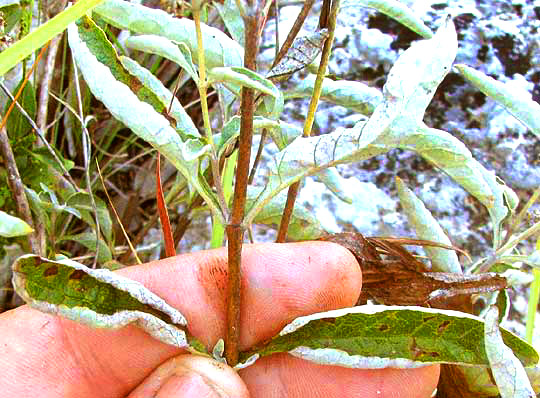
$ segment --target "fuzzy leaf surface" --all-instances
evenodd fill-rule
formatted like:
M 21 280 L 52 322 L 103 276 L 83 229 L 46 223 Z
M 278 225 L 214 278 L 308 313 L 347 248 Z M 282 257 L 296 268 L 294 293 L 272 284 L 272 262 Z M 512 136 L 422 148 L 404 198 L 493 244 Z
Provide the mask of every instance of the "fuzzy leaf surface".
M 237 42 L 243 47 L 244 45 L 244 24 L 239 9 L 235 0 L 225 0 L 223 4 L 216 2 L 214 4 L 220 16 L 223 20 L 227 29 L 231 35 L 233 39 Z
M 422 202 L 403 182 L 400 178 L 396 178 L 396 184 L 401 204 L 410 224 L 414 226 L 418 238 L 437 242 L 451 246 L 452 243 L 439 224 Z M 462 273 L 462 269 L 455 251 L 434 247 L 425 246 L 424 249 L 429 256 L 433 267 L 433 271 L 445 272 Z
M 322 183 L 338 198 L 344 202 L 349 204 L 353 204 L 353 198 L 348 195 L 345 185 L 348 181 L 340 175 L 336 168 L 332 167 L 320 171 L 317 176 Z
M 175 18 L 163 11 L 120 0 L 108 0 L 94 9 L 105 21 L 120 29 L 125 29 L 137 33 L 159 35 L 174 41 L 186 43 L 192 54 L 197 53 L 197 41 L 194 21 L 187 18 Z M 201 28 L 205 53 L 205 60 L 208 68 L 224 66 L 243 66 L 243 48 L 223 32 L 218 29 L 202 24 Z
M 446 363 L 489 366 L 489 362 L 484 347 L 484 323 L 480 318 L 461 312 L 420 307 L 384 306 L 367 305 L 314 314 L 298 318 L 284 328 L 276 337 L 262 346 L 240 354 L 242 362 L 257 354 L 261 357 L 281 352 L 287 352 L 297 357 L 321 364 L 336 365 L 355 368 L 416 367 L 429 363 Z M 514 350 L 517 356 L 524 365 L 532 365 L 538 362 L 538 355 L 534 348 L 510 332 L 502 330 L 503 341 Z
M 248 87 L 249 87 L 276 98 L 280 97 L 280 92 L 274 84 L 269 80 L 246 68 L 240 67 L 217 67 L 208 71 L 208 78 L 209 84 L 217 83 L 221 82 Z
M 432 39 L 416 42 L 400 56 L 392 68 L 383 90 L 383 102 L 378 105 L 367 122 L 358 123 L 353 129 L 341 130 L 318 137 L 298 138 L 274 157 L 273 176 L 266 187 L 266 191 L 248 212 L 247 217 L 248 223 L 273 195 L 304 177 L 340 163 L 348 163 L 366 159 L 398 147 L 421 127 L 424 113 L 435 92 L 437 87 L 449 71 L 457 51 L 457 39 L 455 30 L 451 20 L 447 20 L 439 29 Z M 428 137 L 428 142 L 422 145 L 437 146 L 437 137 Z M 468 156 L 472 158 L 466 147 L 455 138 L 456 145 L 460 146 L 459 150 L 468 152 Z M 416 142 L 412 141 L 412 149 L 417 150 Z M 440 148 L 440 154 L 446 153 Z M 450 139 L 454 137 L 445 133 Z M 421 130 L 420 137 L 424 136 Z
M 133 49 L 158 55 L 173 61 L 183 68 L 195 82 L 197 85 L 199 80 L 196 70 L 194 66 L 192 57 L 188 47 L 183 42 L 177 43 L 158 35 L 141 35 L 137 36 L 131 36 L 126 41 L 126 46 Z
M 156 339 L 182 348 L 188 346 L 185 330 L 187 322 L 183 315 L 147 289 L 140 283 L 116 274 L 106 269 L 92 269 L 71 260 L 53 261 L 34 255 L 26 255 L 19 258 L 13 265 L 13 285 L 17 293 L 32 307 L 43 312 L 62 316 L 89 326 L 99 328 L 119 328 L 133 323 L 142 328 Z
M 214 215 L 221 220 L 223 217 L 216 196 L 200 177 L 198 171 L 199 159 L 189 161 L 181 156 L 184 152 L 190 153 L 181 135 L 186 139 L 190 136 L 199 135 L 187 114 L 183 113 L 189 122 L 181 118 L 177 120 L 166 113 L 168 104 L 163 101 L 163 96 L 155 93 L 150 85 L 145 87 L 144 82 L 156 82 L 147 73 L 148 79 L 141 80 L 127 69 L 118 57 L 114 49 L 103 33 L 90 18 L 84 17 L 75 24 L 70 25 L 68 29 L 69 44 L 79 67 L 90 89 L 96 98 L 103 102 L 116 119 L 120 120 L 136 134 L 162 153 L 184 176 L 205 200 Z M 181 126 L 189 126 L 182 131 Z M 174 128 L 180 128 L 180 133 Z
M 506 345 L 499 327 L 499 314 L 496 306 L 492 306 L 488 311 L 485 318 L 485 334 L 484 338 L 485 348 L 494 378 L 502 398 L 535 398 L 536 396 L 524 368 L 522 364 L 514 354 L 510 348 Z
M 349 4 L 373 8 L 382 13 L 394 19 L 418 34 L 425 38 L 430 38 L 434 35 L 430 30 L 417 15 L 414 11 L 409 8 L 403 3 L 396 0 L 351 0 Z
M 517 90 L 484 74 L 483 73 L 465 65 L 456 65 L 456 69 L 472 84 L 486 95 L 492 98 L 503 106 L 515 117 L 540 138 L 540 105 L 531 98 L 531 94 L 526 91 Z
M 321 96 L 321 100 L 345 107 L 361 114 L 366 115 L 371 115 L 377 106 L 381 103 L 383 98 L 380 90 L 368 86 L 362 82 L 339 80 L 335 81 L 326 77 L 323 81 Z M 306 78 L 302 80 L 285 93 L 285 98 L 311 97 L 313 92 L 316 76 L 309 74 Z
M 148 70 L 129 57 L 121 56 L 119 59 L 125 69 L 130 73 L 141 81 L 144 86 L 149 88 L 160 100 L 163 104 L 167 106 L 167 117 L 174 119 L 175 123 L 170 124 L 180 134 L 183 139 L 190 137 L 200 137 L 199 131 L 178 100 L 161 82 L 161 81 Z M 169 107 L 172 99 L 172 106 Z

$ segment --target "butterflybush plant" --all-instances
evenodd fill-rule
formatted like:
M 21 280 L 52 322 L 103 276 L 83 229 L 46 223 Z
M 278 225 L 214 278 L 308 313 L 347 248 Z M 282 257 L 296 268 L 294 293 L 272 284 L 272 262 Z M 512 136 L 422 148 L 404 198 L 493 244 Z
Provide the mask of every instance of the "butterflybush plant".
M 503 181 L 476 160 L 464 144 L 448 132 L 427 126 L 422 118 L 439 85 L 453 67 L 468 81 L 503 106 L 534 133 L 540 136 L 540 106 L 526 93 L 519 93 L 465 65 L 453 65 L 459 42 L 451 19 L 447 17 L 434 34 L 412 11 L 397 1 L 358 1 L 358 6 L 374 7 L 424 37 L 401 54 L 389 72 L 382 92 L 358 82 L 325 78 L 340 1 L 324 1 L 323 8 L 329 17 L 320 19 L 320 30 L 311 37 L 290 41 L 277 73 L 256 70 L 258 43 L 271 1 L 226 1 L 216 7 L 230 35 L 202 21 L 213 5 L 193 1 L 190 12 L 194 19 L 173 17 L 165 12 L 119 0 L 109 0 L 93 8 L 91 16 L 66 10 L 72 22 L 66 30 L 75 68 L 95 98 L 102 102 L 111 115 L 170 162 L 178 172 L 177 184 L 186 188 L 187 207 L 196 202 L 211 212 L 214 246 L 221 246 L 225 232 L 229 252 L 230 314 L 239 314 L 241 248 L 245 232 L 253 223 L 280 224 L 280 236 L 295 240 L 317 239 L 326 233 L 307 209 L 293 203 L 300 180 L 315 174 L 339 196 L 339 176 L 335 166 L 362 161 L 398 148 L 415 152 L 446 174 L 486 207 L 493 229 L 491 253 L 464 270 L 446 235 L 428 209 L 400 179 L 396 183 L 401 204 L 431 262 L 430 270 L 410 272 L 409 277 L 428 286 L 425 298 L 414 305 L 394 305 L 372 296 L 379 305 L 362 305 L 296 319 L 271 341 L 241 353 L 238 349 L 237 315 L 229 316 L 224 359 L 216 349 L 213 355 L 233 366 L 248 366 L 260 357 L 283 351 L 319 363 L 366 368 L 419 366 L 429 363 L 449 364 L 469 382 L 468 392 L 478 386 L 479 396 L 533 396 L 533 387 L 539 390 L 538 355 L 529 343 L 498 327 L 508 305 L 508 295 L 496 292 L 509 284 L 504 277 L 485 273 L 497 264 L 511 270 L 522 262 L 538 267 L 538 252 L 521 254 L 515 247 L 540 231 L 540 222 L 516 233 L 534 199 L 516 216 L 517 196 Z M 120 327 L 133 321 L 160 340 L 209 356 L 207 349 L 188 333 L 184 317 L 160 301 L 142 286 L 131 284 L 107 270 L 90 270 L 73 262 L 39 258 L 35 254 L 22 257 L 14 263 L 14 285 L 18 293 L 33 307 L 97 327 Z M 110 217 L 103 201 L 91 201 L 91 194 L 74 187 L 62 205 L 51 190 L 49 200 L 56 203 L 55 211 L 70 211 L 89 225 L 88 231 L 70 238 L 97 252 L 97 262 L 104 265 L 115 257 Z M 171 91 L 152 73 L 109 40 L 104 25 L 131 32 L 123 46 L 167 59 L 181 67 L 183 83 L 195 84 L 199 93 L 202 121 L 201 131 Z M 80 280 L 99 296 L 102 292 L 119 289 L 118 312 L 137 300 L 139 311 L 124 311 L 124 315 L 106 314 L 98 303 L 81 296 L 85 306 L 67 302 L 61 293 L 52 298 L 41 295 L 37 286 L 63 290 L 74 271 L 85 274 Z M 310 135 L 319 100 L 341 105 L 364 116 L 350 129 L 339 129 L 318 137 Z M 253 133 L 268 135 L 279 150 L 257 171 L 265 183 L 248 187 Z M 303 67 L 300 54 L 309 53 L 304 46 L 322 50 L 317 73 L 282 91 L 276 81 Z M 492 304 L 480 317 L 468 313 L 461 307 L 425 308 L 437 301 L 460 295 L 470 302 L 472 294 L 484 294 Z M 285 100 L 299 96 L 310 97 L 310 107 L 303 127 L 282 121 Z M 367 240 L 381 255 L 409 259 L 398 241 Z M 4 236 L 30 233 L 26 225 L 0 212 L 0 233 Z M 10 54 L 0 56 L 2 73 L 21 59 Z M 39 194 L 28 191 L 36 215 L 44 204 Z M 498 387 L 484 379 L 490 367 Z M 163 204 L 159 213 L 164 226 L 168 223 Z M 209 93 L 216 92 L 217 104 L 209 105 Z M 44 39 L 62 29 L 60 23 Z M 29 48 L 19 42 L 22 53 Z M 369 344 L 374 338 L 384 343 Z M 463 329 L 471 332 L 465 339 Z

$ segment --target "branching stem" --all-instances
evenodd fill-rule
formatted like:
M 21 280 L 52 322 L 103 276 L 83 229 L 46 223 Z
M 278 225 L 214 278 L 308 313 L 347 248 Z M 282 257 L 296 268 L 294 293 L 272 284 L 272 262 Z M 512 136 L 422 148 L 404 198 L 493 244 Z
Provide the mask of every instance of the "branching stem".
M 238 153 L 238 159 L 232 212 L 226 229 L 228 241 L 228 276 L 227 299 L 227 324 L 225 354 L 227 361 L 230 366 L 236 365 L 238 361 L 238 349 L 241 300 L 241 258 L 244 229 L 243 224 L 247 191 L 253 131 L 253 122 L 255 97 L 253 88 L 242 87 L 241 120 Z M 261 22 L 265 20 L 263 9 L 265 3 L 261 1 L 255 2 L 251 0 L 244 3 L 245 48 L 244 59 L 244 66 L 251 70 L 256 71 L 256 59 L 259 43 L 259 29 Z
M 315 82 L 314 88 L 309 107 L 308 113 L 304 125 L 303 133 L 304 137 L 310 137 L 319 100 L 322 92 L 322 86 L 331 52 L 336 24 L 337 16 L 339 9 L 340 0 L 333 0 L 329 17 L 328 18 L 328 29 L 329 35 L 325 42 L 321 56 L 321 60 Z M 293 211 L 295 202 L 299 188 L 300 181 L 294 183 L 289 187 L 287 199 L 278 232 L 276 242 L 285 242 L 288 228 Z
M 201 26 L 201 1 L 194 0 L 192 4 L 193 19 L 195 23 L 197 40 L 197 50 L 199 73 L 199 80 L 197 84 L 199 92 L 201 104 L 201 108 L 206 138 L 211 148 L 211 152 L 210 160 L 213 178 L 222 214 L 221 215 L 223 220 L 227 220 L 229 212 L 221 184 L 221 176 L 217 149 L 214 141 L 210 122 L 208 105 L 207 100 L 207 95 L 208 85 L 206 75 L 206 69 L 204 51 L 203 40 Z

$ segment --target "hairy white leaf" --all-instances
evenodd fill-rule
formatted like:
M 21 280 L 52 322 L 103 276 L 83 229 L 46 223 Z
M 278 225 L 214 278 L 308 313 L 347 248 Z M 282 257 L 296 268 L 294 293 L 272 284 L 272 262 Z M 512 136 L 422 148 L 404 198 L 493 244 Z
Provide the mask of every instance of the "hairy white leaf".
M 176 18 L 159 9 L 154 9 L 130 2 L 119 0 L 108 0 L 94 8 L 94 12 L 98 13 L 105 21 L 116 27 L 142 34 L 159 35 L 174 41 L 186 43 L 192 53 L 197 53 L 197 41 L 194 21 L 187 18 Z M 241 66 L 243 62 L 243 49 L 238 43 L 231 39 L 223 32 L 218 29 L 202 24 L 203 43 L 205 50 L 205 60 L 209 68 L 224 66 Z
M 456 65 L 456 69 L 468 80 L 481 91 L 501 104 L 515 117 L 534 133 L 540 137 L 540 105 L 531 98 L 531 94 L 526 91 L 518 90 L 494 79 L 472 68 L 465 65 Z
M 437 242 L 451 246 L 451 242 L 431 213 L 422 202 L 409 188 L 407 188 L 401 179 L 397 177 L 396 182 L 399 197 L 405 213 L 410 223 L 414 226 L 418 238 Z M 445 249 L 436 247 L 424 246 L 424 250 L 427 252 L 432 263 L 433 271 L 456 273 L 462 273 L 462 269 L 455 251 Z
M 492 306 L 486 314 L 485 321 L 485 337 L 484 339 L 486 352 L 491 366 L 493 376 L 499 389 L 502 398 L 535 398 L 536 394 L 533 390 L 524 368 L 520 361 L 516 357 L 511 349 L 504 344 L 498 324 L 499 320 L 498 310 L 496 306 Z

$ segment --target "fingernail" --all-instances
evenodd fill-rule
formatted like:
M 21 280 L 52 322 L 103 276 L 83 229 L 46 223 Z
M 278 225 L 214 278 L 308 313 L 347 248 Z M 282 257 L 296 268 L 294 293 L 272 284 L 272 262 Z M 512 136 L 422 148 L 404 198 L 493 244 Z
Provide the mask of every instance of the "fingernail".
M 159 398 L 182 398 L 184 397 L 189 398 L 193 397 L 208 398 L 223 398 L 224 396 L 216 391 L 216 389 L 209 385 L 200 374 L 191 373 L 190 374 L 174 375 L 165 380 L 154 397 Z
M 212 359 L 197 355 L 183 354 L 168 360 L 155 369 L 128 397 L 133 398 L 231 398 L 249 398 L 249 393 L 247 388 L 237 373 L 231 368 Z

